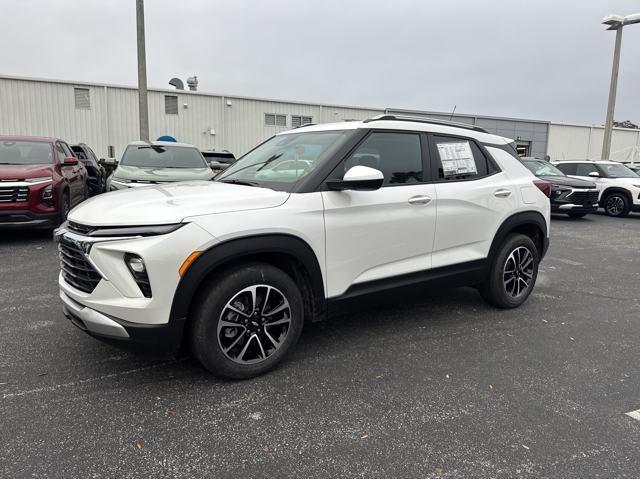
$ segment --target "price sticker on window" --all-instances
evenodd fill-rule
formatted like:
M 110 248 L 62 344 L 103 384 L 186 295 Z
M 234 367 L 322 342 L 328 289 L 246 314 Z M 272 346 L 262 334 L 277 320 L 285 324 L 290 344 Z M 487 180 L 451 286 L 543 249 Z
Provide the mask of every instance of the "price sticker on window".
M 438 150 L 443 170 L 444 177 L 464 175 L 477 174 L 477 168 L 469 142 L 448 142 L 444 143 L 437 143 Z

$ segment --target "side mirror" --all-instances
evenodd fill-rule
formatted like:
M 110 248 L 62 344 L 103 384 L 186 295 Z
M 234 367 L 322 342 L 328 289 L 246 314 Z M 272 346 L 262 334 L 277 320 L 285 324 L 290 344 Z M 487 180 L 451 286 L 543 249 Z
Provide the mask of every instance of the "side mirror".
M 594 171 L 595 172 L 591 172 L 587 175 L 590 177 L 596 178 L 600 178 L 600 174 L 599 173 Z
M 101 158 L 99 161 L 100 164 L 104 166 L 104 165 L 109 166 L 113 166 L 117 165 L 118 162 L 116 158 Z
M 227 169 L 230 165 L 226 163 L 219 162 L 215 160 L 212 160 L 208 162 L 211 169 L 216 170 L 223 171 Z
M 78 165 L 78 159 L 74 157 L 65 157 L 63 161 L 62 166 L 74 166 Z
M 384 181 L 384 176 L 382 172 L 376 169 L 360 165 L 357 165 L 349 169 L 341 180 L 328 180 L 327 185 L 330 190 L 342 191 L 347 190 L 352 190 L 371 191 L 379 189 L 382 185 Z

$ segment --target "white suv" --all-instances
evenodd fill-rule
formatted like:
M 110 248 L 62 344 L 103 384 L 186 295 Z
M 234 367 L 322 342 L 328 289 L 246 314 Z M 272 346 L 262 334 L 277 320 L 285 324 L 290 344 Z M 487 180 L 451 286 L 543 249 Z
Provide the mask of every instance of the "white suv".
M 468 285 L 477 287 L 487 302 L 504 309 L 522 305 L 534 287 L 540 262 L 549 244 L 549 184 L 534 177 L 517 159 L 511 141 L 475 127 L 425 120 L 383 116 L 364 121 L 306 126 L 276 135 L 255 148 L 213 181 L 150 186 L 111 193 L 87 201 L 70 213 L 68 222 L 56 232 L 61 259 L 60 292 L 66 317 L 91 335 L 117 343 L 134 345 L 151 353 L 175 354 L 187 345 L 207 369 L 220 376 L 234 378 L 255 376 L 274 366 L 291 350 L 299 337 L 305 320 L 319 320 L 344 305 L 365 299 L 364 306 L 383 291 L 419 295 L 421 288 Z
M 621 163 L 609 161 L 585 161 L 574 161 L 552 162 L 555 166 L 567 175 L 595 182 L 599 195 L 598 203 L 604 210 L 607 215 L 617 217 L 627 216 L 630 211 L 640 212 L 640 176 L 636 173 Z

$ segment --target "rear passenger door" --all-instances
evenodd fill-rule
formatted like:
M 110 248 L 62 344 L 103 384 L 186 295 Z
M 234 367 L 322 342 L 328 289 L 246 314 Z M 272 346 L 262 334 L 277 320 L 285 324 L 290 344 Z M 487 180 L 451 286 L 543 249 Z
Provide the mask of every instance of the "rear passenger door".
M 499 226 L 507 216 L 517 208 L 516 190 L 505 173 L 501 172 L 486 150 L 471 138 L 432 134 L 430 138 L 431 162 L 436 194 L 437 225 L 432 258 L 433 268 L 469 262 L 486 258 L 493 238 Z
M 429 170 L 426 166 L 428 150 L 426 135 L 421 133 L 373 130 L 333 172 L 331 177 L 342 178 L 347 170 L 356 165 L 362 165 L 380 170 L 384 175 L 383 187 L 374 191 L 322 191 L 326 237 L 326 262 L 328 297 L 340 296 L 352 285 L 389 278 L 430 268 L 435 224 L 435 186 L 429 183 Z

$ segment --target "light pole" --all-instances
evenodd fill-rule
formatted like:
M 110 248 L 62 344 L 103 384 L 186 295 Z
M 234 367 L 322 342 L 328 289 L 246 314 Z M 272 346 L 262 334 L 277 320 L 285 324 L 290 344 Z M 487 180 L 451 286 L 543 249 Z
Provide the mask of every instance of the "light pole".
M 602 154 L 601 160 L 608 160 L 610 155 L 613 123 L 617 87 L 621 42 L 623 26 L 636 23 L 640 23 L 640 14 L 628 15 L 624 17 L 619 15 L 612 14 L 605 17 L 601 22 L 610 27 L 606 30 L 616 30 L 616 35 L 610 87 L 605 127 Z
M 140 140 L 149 141 L 149 130 L 148 110 L 147 87 L 146 62 L 144 15 L 144 0 L 136 0 L 137 41 L 138 77 L 139 107 Z

